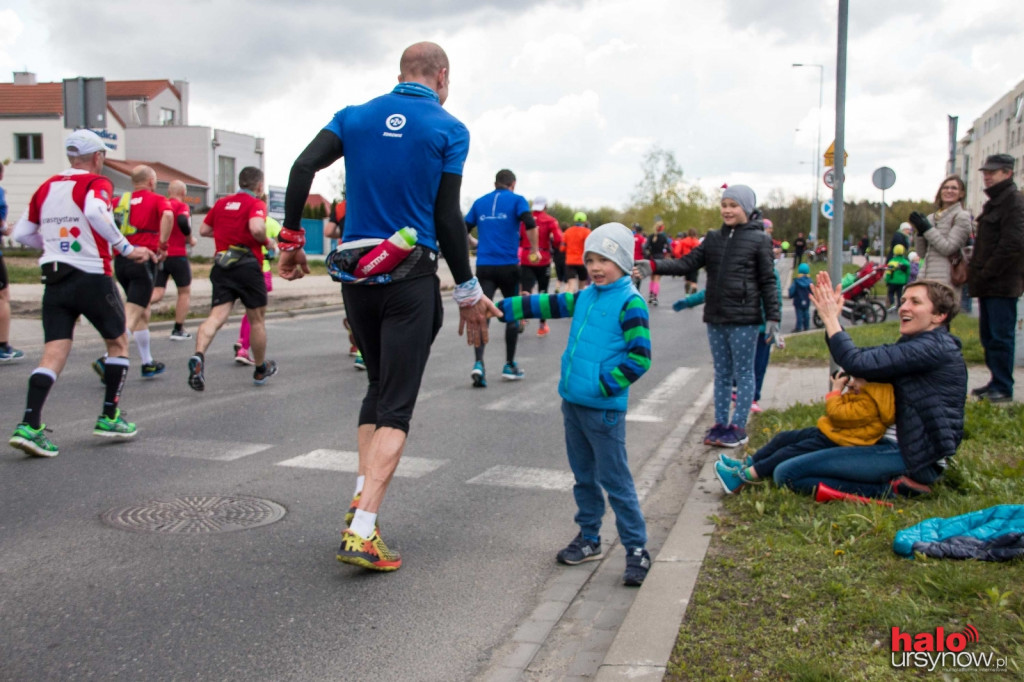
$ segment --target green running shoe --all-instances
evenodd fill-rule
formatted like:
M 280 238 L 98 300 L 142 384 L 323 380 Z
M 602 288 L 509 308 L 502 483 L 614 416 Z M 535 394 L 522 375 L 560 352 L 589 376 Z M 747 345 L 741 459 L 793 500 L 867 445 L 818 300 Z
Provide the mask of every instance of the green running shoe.
M 93 433 L 96 436 L 109 438 L 128 439 L 133 438 L 137 433 L 136 423 L 126 422 L 118 408 L 113 419 L 103 415 L 98 418 Z
M 11 446 L 33 456 L 46 457 L 56 457 L 59 453 L 58 447 L 46 436 L 45 431 L 49 431 L 43 423 L 39 429 L 35 429 L 26 423 L 22 422 L 18 424 L 9 441 Z

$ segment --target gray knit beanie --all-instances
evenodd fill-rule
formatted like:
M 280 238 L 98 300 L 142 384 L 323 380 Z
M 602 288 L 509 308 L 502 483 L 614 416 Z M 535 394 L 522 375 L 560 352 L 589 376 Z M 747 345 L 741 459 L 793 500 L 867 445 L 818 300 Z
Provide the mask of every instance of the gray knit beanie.
M 626 226 L 620 223 L 607 223 L 596 228 L 585 239 L 584 252 L 591 252 L 602 256 L 612 261 L 627 275 L 631 273 L 634 261 L 633 256 L 634 241 L 633 234 Z
M 749 186 L 743 185 L 731 185 L 722 193 L 722 199 L 732 199 L 738 203 L 748 218 L 750 217 L 756 206 L 756 196 L 753 190 Z

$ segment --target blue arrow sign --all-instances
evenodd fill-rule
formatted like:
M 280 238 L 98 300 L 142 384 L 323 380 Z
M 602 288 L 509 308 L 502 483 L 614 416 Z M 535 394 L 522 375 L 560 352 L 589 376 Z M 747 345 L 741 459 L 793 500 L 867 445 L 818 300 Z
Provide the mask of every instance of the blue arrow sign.
M 832 199 L 827 199 L 821 206 L 821 212 L 823 216 L 828 220 L 832 220 L 834 215 L 834 205 Z

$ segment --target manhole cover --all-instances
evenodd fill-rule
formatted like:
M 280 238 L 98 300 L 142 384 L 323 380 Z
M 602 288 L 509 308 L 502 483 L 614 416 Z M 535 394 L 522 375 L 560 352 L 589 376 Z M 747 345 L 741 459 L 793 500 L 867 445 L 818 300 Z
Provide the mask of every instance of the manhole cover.
M 217 533 L 241 530 L 269 524 L 279 520 L 286 514 L 286 508 L 272 501 L 253 497 L 210 495 L 195 495 L 158 500 L 111 509 L 101 515 L 102 521 L 115 528 L 141 532 L 194 534 L 205 533 Z

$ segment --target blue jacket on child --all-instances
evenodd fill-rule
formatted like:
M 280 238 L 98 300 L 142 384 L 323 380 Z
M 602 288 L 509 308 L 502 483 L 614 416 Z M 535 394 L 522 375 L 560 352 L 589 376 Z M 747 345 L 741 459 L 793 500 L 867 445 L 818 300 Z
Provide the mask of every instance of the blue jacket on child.
M 808 276 L 797 275 L 793 279 L 789 291 L 789 296 L 793 302 L 794 307 L 801 310 L 810 308 L 810 288 L 812 284 L 812 279 Z

